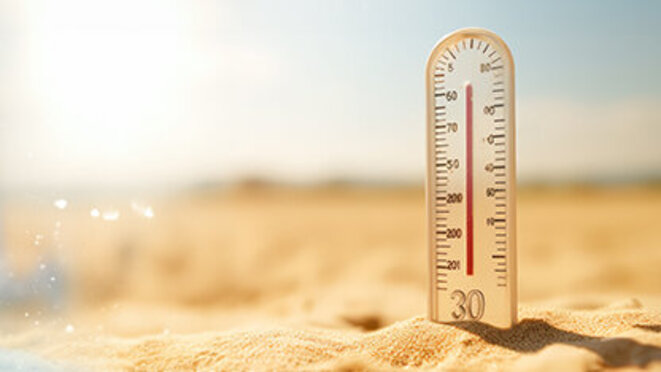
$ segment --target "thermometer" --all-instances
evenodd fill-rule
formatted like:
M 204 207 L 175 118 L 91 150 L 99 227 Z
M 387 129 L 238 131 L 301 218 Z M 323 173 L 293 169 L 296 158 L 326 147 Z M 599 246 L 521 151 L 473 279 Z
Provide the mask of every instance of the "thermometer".
M 426 192 L 428 213 L 428 241 L 430 261 L 430 318 L 436 322 L 479 321 L 499 327 L 510 327 L 517 319 L 515 194 L 515 151 L 514 66 L 510 51 L 500 37 L 485 29 L 469 28 L 459 30 L 444 37 L 434 48 L 427 62 L 426 75 L 427 103 L 427 179 Z

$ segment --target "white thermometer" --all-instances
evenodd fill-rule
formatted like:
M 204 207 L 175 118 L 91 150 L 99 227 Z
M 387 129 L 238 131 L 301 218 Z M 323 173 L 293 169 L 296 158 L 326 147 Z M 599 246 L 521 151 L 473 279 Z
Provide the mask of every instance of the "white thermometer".
M 443 38 L 434 48 L 427 62 L 426 75 L 427 103 L 427 175 L 428 239 L 430 263 L 430 318 L 437 322 L 478 321 L 501 327 L 509 327 L 517 321 L 515 190 L 515 148 L 514 65 L 510 51 L 500 37 L 485 29 L 469 28 L 458 30 Z

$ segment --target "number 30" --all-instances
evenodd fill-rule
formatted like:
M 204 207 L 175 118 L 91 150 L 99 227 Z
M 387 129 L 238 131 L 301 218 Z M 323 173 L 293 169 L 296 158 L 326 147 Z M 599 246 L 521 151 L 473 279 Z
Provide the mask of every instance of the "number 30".
M 451 314 L 455 320 L 463 320 L 467 316 L 469 320 L 479 320 L 484 315 L 485 307 L 485 297 L 481 291 L 474 289 L 469 291 L 467 295 L 461 290 L 456 290 L 452 292 L 450 299 L 457 300 L 455 309 Z

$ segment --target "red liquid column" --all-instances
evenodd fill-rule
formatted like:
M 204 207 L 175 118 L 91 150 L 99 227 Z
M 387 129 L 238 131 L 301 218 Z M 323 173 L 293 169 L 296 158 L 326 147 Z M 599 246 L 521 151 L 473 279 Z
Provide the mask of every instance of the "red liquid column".
M 474 250 L 473 227 L 473 151 L 473 91 L 472 86 L 469 81 L 465 86 L 466 100 L 466 262 L 466 272 L 468 276 L 473 275 L 474 269 Z

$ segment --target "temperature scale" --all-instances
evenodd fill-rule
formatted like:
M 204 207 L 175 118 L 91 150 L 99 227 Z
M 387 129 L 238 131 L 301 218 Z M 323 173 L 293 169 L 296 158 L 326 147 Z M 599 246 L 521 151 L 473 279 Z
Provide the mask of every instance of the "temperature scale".
M 490 31 L 474 28 L 457 30 L 443 38 L 434 48 L 428 60 L 426 71 L 427 101 L 427 172 L 428 240 L 430 260 L 430 319 L 440 322 L 467 321 L 480 321 L 500 327 L 510 327 L 517 320 L 515 192 L 515 148 L 514 65 L 510 51 L 502 39 Z

